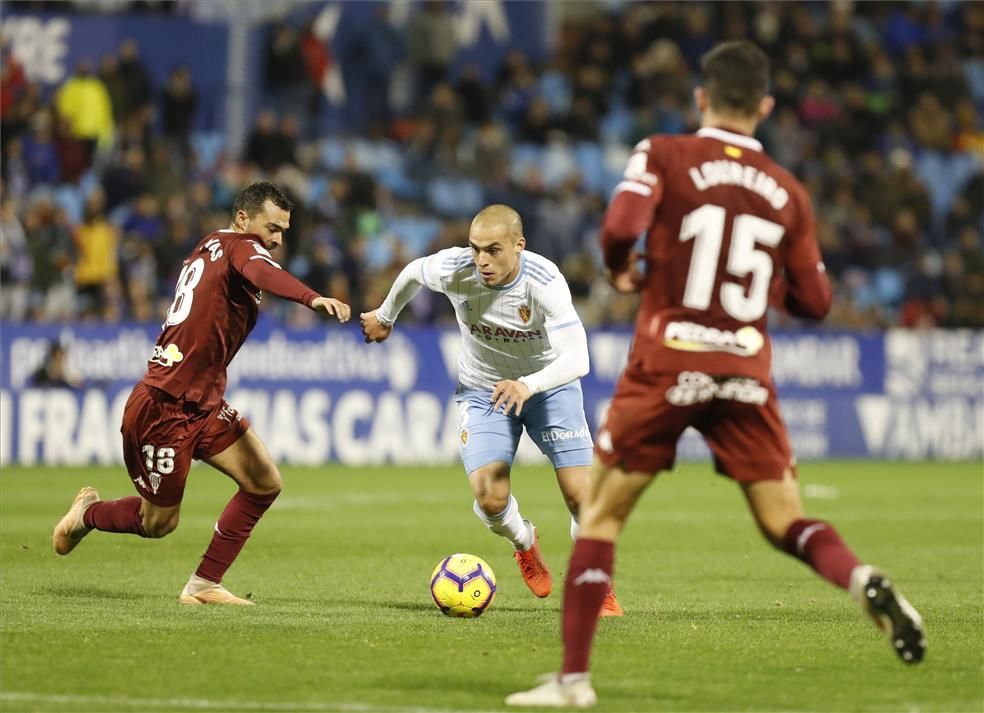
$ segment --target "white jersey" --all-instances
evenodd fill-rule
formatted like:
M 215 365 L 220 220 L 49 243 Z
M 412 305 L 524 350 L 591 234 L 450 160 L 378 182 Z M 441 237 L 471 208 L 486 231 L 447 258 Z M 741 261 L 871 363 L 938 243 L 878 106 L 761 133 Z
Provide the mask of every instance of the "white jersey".
M 583 327 L 573 305 L 569 288 L 555 263 L 528 250 L 520 253 L 521 266 L 517 277 L 507 286 L 489 286 L 483 283 L 476 269 L 470 247 L 454 247 L 414 261 L 410 267 L 420 271 L 413 277 L 415 282 L 448 296 L 454 308 L 463 342 L 458 368 L 459 383 L 466 388 L 491 390 L 496 382 L 507 379 L 514 380 L 539 372 L 559 357 L 547 333 L 577 327 L 583 335 Z M 392 321 L 396 316 L 390 312 L 389 298 L 379 310 L 385 321 Z

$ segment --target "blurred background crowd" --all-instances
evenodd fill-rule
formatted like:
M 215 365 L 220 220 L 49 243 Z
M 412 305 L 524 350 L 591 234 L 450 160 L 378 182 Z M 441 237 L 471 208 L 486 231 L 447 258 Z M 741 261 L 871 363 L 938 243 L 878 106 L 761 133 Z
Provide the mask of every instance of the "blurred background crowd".
M 48 93 L 29 79 L 5 46 L 2 67 L 2 197 L 0 201 L 0 308 L 4 319 L 44 321 L 158 321 L 170 302 L 181 261 L 205 234 L 229 224 L 232 198 L 248 182 L 264 177 L 280 183 L 297 203 L 281 263 L 320 292 L 349 301 L 357 311 L 377 307 L 398 270 L 415 256 L 466 242 L 469 218 L 487 202 L 513 205 L 524 219 L 529 248 L 561 264 L 586 324 L 625 324 L 635 316 L 634 298 L 612 296 L 601 274 L 597 237 L 606 202 L 633 144 L 648 134 L 693 132 L 699 122 L 691 99 L 701 55 L 722 39 L 751 38 L 772 57 L 776 111 L 757 136 L 771 155 L 805 182 L 816 207 L 819 241 L 838 296 L 828 326 L 858 328 L 897 326 L 984 326 L 984 3 L 736 3 L 576 3 L 568 7 L 544 62 L 534 62 L 518 50 L 508 54 L 493 77 L 455 61 L 453 18 L 447 3 L 420 2 L 405 28 L 396 29 L 381 2 L 369 23 L 331 46 L 318 38 L 308 22 L 275 21 L 265 28 L 258 104 L 245 145 L 232 148 L 220 132 L 195 129 L 204 90 L 186 67 L 175 66 L 164 84 L 156 87 L 137 43 L 124 40 L 116 54 L 79 63 L 65 83 Z M 364 81 L 365 91 L 346 105 L 343 123 L 325 124 L 325 69 L 335 62 Z M 421 296 L 405 319 L 441 323 L 453 318 L 439 301 Z M 268 299 L 264 309 L 294 323 L 312 319 L 305 310 Z M 157 3 L 154 12 L 182 12 L 183 3 Z

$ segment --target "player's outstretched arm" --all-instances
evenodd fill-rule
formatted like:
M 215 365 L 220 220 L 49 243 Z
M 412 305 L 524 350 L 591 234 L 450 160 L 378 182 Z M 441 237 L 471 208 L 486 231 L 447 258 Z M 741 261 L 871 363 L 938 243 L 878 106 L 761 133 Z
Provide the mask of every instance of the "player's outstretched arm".
M 351 308 L 345 303 L 333 298 L 323 297 L 299 280 L 284 270 L 272 258 L 267 250 L 253 240 L 240 240 L 233 245 L 232 265 L 242 276 L 259 289 L 282 298 L 296 302 L 322 314 L 336 316 L 340 322 L 346 322 L 350 318 Z

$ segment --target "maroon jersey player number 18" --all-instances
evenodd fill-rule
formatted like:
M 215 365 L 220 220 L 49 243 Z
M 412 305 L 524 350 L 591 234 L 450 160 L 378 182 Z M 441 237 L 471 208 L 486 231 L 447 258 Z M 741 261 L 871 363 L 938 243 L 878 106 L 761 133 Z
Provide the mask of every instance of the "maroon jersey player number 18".
M 185 484 L 193 459 L 203 460 L 234 480 L 240 487 L 216 522 L 212 538 L 199 566 L 178 598 L 184 604 L 252 604 L 226 590 L 220 583 L 258 521 L 279 494 L 283 479 L 266 449 L 245 418 L 224 400 L 228 366 L 255 325 L 264 290 L 345 322 L 350 318 L 350 307 L 336 299 L 321 296 L 282 269 L 273 256 L 289 226 L 292 204 L 275 184 L 260 181 L 245 188 L 234 201 L 232 224 L 205 237 L 184 260 L 169 309 L 143 379 L 134 388 L 126 404 L 122 424 L 124 462 L 138 495 L 103 502 L 94 488 L 83 488 L 52 534 L 56 553 L 66 555 L 93 529 L 159 539 L 177 527 Z

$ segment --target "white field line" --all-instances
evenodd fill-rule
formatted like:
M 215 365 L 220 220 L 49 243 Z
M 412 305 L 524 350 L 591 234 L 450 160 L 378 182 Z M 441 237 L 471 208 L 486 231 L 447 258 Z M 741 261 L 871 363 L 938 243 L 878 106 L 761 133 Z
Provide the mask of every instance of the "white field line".
M 379 705 L 375 704 L 317 701 L 282 701 L 226 700 L 199 698 L 140 698 L 123 696 L 67 695 L 12 691 L 2 691 L 0 695 L 0 701 L 10 704 L 17 703 L 35 703 L 84 707 L 89 710 L 104 710 L 103 706 L 117 706 L 138 708 L 149 711 L 166 710 L 266 711 L 283 712 L 317 712 L 370 713 L 376 711 L 383 713 L 449 713 L 454 709 Z

